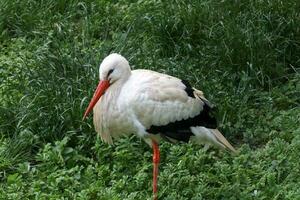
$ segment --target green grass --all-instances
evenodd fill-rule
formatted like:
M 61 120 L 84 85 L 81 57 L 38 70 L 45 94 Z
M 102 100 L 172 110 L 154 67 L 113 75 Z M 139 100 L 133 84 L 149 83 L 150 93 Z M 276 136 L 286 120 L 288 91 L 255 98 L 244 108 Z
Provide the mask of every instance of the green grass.
M 201 147 L 191 144 L 173 145 L 166 143 L 161 144 L 162 149 L 159 183 L 159 198 L 167 199 L 299 199 L 300 165 L 299 159 L 300 145 L 300 2 L 291 0 L 253 1 L 217 1 L 213 0 L 197 1 L 176 1 L 172 4 L 155 0 L 137 1 L 81 1 L 77 0 L 21 1 L 0 0 L 0 192 L 0 199 L 151 199 L 152 169 L 152 150 L 141 140 L 135 137 L 121 139 L 112 147 L 101 142 L 93 129 L 92 120 L 82 121 L 82 115 L 98 79 L 98 67 L 102 59 L 111 52 L 119 52 L 130 61 L 132 68 L 142 68 L 154 70 L 187 79 L 206 94 L 207 98 L 217 105 L 220 129 L 240 152 L 236 157 L 213 149 L 206 151 Z

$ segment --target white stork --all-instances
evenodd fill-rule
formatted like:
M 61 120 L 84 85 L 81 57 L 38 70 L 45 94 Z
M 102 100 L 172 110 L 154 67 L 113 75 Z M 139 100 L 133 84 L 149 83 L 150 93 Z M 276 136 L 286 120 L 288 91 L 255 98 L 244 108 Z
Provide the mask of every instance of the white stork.
M 89 105 L 84 114 L 84 119 L 93 108 L 94 114 L 94 122 L 95 130 L 100 134 L 102 141 L 112 144 L 113 138 L 117 138 L 122 135 L 127 135 L 134 134 L 144 139 L 153 149 L 153 189 L 154 199 L 157 199 L 157 186 L 158 166 L 160 158 L 158 143 L 162 139 L 172 142 L 182 141 L 185 142 L 193 141 L 197 143 L 209 144 L 235 152 L 235 150 L 232 146 L 218 130 L 216 120 L 211 113 L 211 105 L 208 100 L 204 97 L 203 92 L 191 87 L 188 82 L 168 75 L 148 70 L 135 70 L 131 71 L 128 61 L 122 56 L 114 53 L 106 57 L 101 64 L 99 69 L 100 81 L 96 89 L 93 97 Z

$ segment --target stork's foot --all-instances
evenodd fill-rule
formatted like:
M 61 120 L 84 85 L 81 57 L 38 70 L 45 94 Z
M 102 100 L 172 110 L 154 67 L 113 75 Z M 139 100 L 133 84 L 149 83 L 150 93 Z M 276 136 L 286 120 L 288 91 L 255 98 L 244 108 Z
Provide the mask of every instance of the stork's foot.
M 157 184 L 159 169 L 158 170 L 160 159 L 160 153 L 158 144 L 153 140 L 152 139 L 153 156 L 153 196 L 154 200 L 157 200 L 158 198 L 158 193 Z

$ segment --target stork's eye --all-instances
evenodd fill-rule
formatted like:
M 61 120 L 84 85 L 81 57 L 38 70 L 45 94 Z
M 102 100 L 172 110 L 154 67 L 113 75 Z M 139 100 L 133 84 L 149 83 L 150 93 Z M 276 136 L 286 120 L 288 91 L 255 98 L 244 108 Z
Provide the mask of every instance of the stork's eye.
M 108 72 L 107 78 L 108 76 L 109 78 L 110 74 L 114 71 L 114 69 L 110 69 Z

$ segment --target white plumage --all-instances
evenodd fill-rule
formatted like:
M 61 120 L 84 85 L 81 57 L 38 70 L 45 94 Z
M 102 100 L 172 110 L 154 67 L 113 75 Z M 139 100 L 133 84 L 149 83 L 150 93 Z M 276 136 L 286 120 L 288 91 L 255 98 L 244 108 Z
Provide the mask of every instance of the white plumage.
M 94 123 L 96 131 L 100 134 L 102 140 L 108 143 L 113 143 L 113 139 L 124 135 L 135 134 L 143 139 L 154 148 L 154 177 L 157 177 L 159 157 L 159 152 L 157 144 L 162 138 L 172 142 L 177 141 L 193 141 L 197 143 L 211 144 L 224 149 L 235 151 L 231 145 L 217 129 L 215 118 L 210 115 L 211 108 L 210 104 L 205 98 L 202 92 L 191 87 L 189 83 L 168 75 L 148 70 L 131 70 L 128 62 L 125 58 L 118 54 L 111 54 L 104 59 L 100 66 L 99 72 L 100 76 L 100 81 L 93 98 L 85 113 L 84 118 L 94 107 Z M 155 178 L 153 189 L 156 194 L 156 180 Z
M 197 98 L 190 97 L 185 90 L 186 86 L 180 79 L 164 74 L 148 70 L 135 70 L 131 71 L 127 60 L 119 54 L 111 54 L 103 60 L 100 66 L 100 79 L 111 78 L 111 84 L 94 107 L 94 123 L 96 131 L 99 133 L 103 141 L 112 144 L 113 138 L 117 138 L 122 135 L 136 134 L 138 136 L 144 138 L 146 142 L 150 144 L 152 139 L 159 139 L 159 134 L 153 135 L 146 131 L 152 126 L 163 126 L 173 122 L 184 120 L 195 117 L 200 114 L 203 109 L 204 101 L 208 101 L 204 97 L 201 91 L 194 89 Z M 234 149 L 220 141 L 213 131 L 202 126 L 189 127 L 193 134 L 192 139 L 198 143 L 208 143 L 225 148 Z M 107 77 L 109 70 L 113 70 L 110 75 L 112 77 Z

